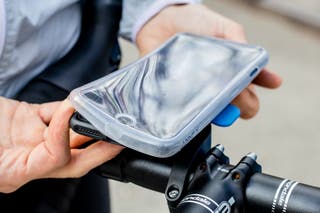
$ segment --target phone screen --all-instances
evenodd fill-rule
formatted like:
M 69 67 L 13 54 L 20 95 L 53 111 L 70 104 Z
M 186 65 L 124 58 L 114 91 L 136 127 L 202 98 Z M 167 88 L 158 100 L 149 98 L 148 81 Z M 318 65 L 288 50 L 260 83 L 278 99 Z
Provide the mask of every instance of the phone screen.
M 181 35 L 170 41 L 165 47 L 132 65 L 123 68 L 123 71 L 117 73 L 89 90 L 85 90 L 82 94 L 94 105 L 116 121 L 149 135 L 164 139 L 174 137 L 200 113 L 208 104 L 211 101 L 249 64 L 253 61 L 261 54 L 259 49 L 245 46 L 240 47 L 233 43 L 213 42 L 209 39 L 200 39 L 195 42 L 194 37 L 186 35 Z

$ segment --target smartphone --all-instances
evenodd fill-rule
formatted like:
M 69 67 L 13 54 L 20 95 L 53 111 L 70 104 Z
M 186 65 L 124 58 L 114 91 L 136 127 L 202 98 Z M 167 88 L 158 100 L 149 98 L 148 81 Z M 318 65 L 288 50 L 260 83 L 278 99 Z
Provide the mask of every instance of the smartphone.
M 183 148 L 188 142 L 215 118 L 258 74 L 268 61 L 268 54 L 262 47 L 242 44 L 229 41 L 185 33 L 176 35 L 156 50 L 133 63 L 115 72 L 93 82 L 76 89 L 70 94 L 70 99 L 77 111 L 103 135 L 115 142 L 143 153 L 158 157 L 168 157 L 173 155 Z
M 96 140 L 101 140 L 112 143 L 117 144 L 119 144 L 115 141 L 114 141 L 110 138 L 104 135 L 99 131 L 86 119 L 79 113 L 78 112 L 74 112 L 70 120 L 70 126 L 75 132 L 89 137 Z

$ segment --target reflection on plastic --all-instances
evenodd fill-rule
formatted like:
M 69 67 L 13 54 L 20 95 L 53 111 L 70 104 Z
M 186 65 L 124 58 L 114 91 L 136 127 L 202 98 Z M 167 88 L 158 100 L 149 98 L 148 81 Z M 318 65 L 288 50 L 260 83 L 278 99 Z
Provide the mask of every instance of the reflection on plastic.
M 135 120 L 135 128 L 146 133 L 162 138 L 169 138 L 174 136 L 194 118 L 224 87 L 242 68 L 241 66 L 248 64 L 257 55 L 257 51 L 239 51 L 236 49 L 229 48 L 203 40 L 195 42 L 191 41 L 190 37 L 184 36 L 172 41 L 171 49 L 163 49 L 159 52 L 148 59 L 137 64 L 126 72 L 123 73 L 99 86 L 99 88 L 85 93 L 87 97 L 112 117 L 116 117 L 119 113 L 129 115 Z
M 219 112 L 214 109 L 208 109 L 209 103 L 232 97 L 220 97 L 216 100 L 218 96 L 233 79 L 250 64 L 254 62 L 261 54 L 261 49 L 254 47 L 203 37 L 199 37 L 187 34 L 180 34 L 169 41 L 166 45 L 144 58 L 106 77 L 73 92 L 73 102 L 77 110 L 99 129 L 104 131 L 103 123 L 108 123 L 107 126 L 117 126 L 119 132 L 127 132 L 124 125 L 136 130 L 142 137 L 147 135 L 161 139 L 170 139 L 178 134 L 188 126 L 190 133 L 193 129 L 206 126 Z M 206 124 L 192 123 L 196 118 L 200 120 L 206 120 Z M 102 132 L 112 138 L 112 132 Z M 221 111 L 227 104 L 221 106 L 217 103 Z M 209 110 L 209 114 L 199 114 Z M 187 130 L 185 137 L 190 136 Z M 250 78 L 250 71 L 246 77 Z M 243 88 L 247 85 L 239 85 Z M 198 116 L 207 116 L 201 118 Z

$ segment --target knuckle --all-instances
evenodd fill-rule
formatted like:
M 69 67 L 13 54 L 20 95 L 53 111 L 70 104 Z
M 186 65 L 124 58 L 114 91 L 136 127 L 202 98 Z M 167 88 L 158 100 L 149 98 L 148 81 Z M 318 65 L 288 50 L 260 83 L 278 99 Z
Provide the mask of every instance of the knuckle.
M 244 119 L 249 119 L 255 116 L 258 112 L 260 107 L 259 104 L 259 100 L 255 93 L 253 88 L 251 87 L 249 87 L 246 89 L 241 93 L 240 92 L 239 96 L 232 102 L 240 108 L 241 112 L 241 117 Z
M 57 168 L 65 166 L 69 161 L 69 159 L 66 155 L 60 154 L 62 155 L 58 154 L 60 155 L 55 155 L 51 156 L 51 162 L 53 166 Z
M 44 144 L 44 146 L 47 152 L 48 159 L 48 163 L 54 167 L 56 168 L 61 167 L 68 163 L 69 162 L 71 157 L 69 152 L 70 152 L 69 150 L 65 150 L 58 153 L 55 152 L 55 153 L 50 149 L 49 149 L 47 144 Z
M 244 111 L 241 115 L 242 118 L 244 119 L 248 119 L 252 118 L 257 114 L 258 110 L 251 110 L 249 111 Z
M 258 113 L 259 109 L 259 103 L 257 102 L 253 103 L 252 101 L 251 103 L 247 103 L 247 104 L 244 110 L 242 111 L 241 116 L 241 117 L 245 119 L 249 119 L 253 117 Z

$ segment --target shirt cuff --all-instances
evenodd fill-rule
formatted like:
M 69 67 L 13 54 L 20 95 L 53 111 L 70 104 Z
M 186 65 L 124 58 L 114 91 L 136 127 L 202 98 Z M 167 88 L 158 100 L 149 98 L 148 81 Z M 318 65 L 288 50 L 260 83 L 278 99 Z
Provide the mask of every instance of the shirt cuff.
M 156 15 L 163 9 L 171 5 L 178 4 L 188 4 L 199 3 L 202 1 L 200 0 L 157 0 L 148 8 L 147 8 L 146 12 L 141 15 L 139 19 L 133 26 L 131 36 L 131 40 L 134 42 L 136 42 L 136 38 L 138 33 L 141 29 L 150 19 Z

